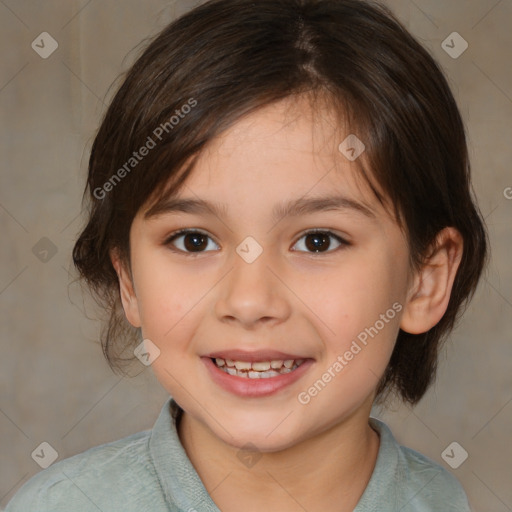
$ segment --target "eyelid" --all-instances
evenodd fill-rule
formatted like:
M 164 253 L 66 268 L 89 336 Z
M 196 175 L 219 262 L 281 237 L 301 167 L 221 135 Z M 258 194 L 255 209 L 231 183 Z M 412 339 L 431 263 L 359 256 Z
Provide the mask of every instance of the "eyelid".
M 182 234 L 195 233 L 199 233 L 209 237 L 213 239 L 209 233 L 199 228 L 184 228 L 175 231 L 165 237 L 164 242 L 165 243 L 166 243 L 171 240 Z
M 347 244 L 350 244 L 349 237 L 341 234 L 336 230 L 332 228 L 326 228 L 310 228 L 303 231 L 297 235 L 297 241 L 304 236 L 310 234 L 320 233 L 332 235 L 333 237 L 338 239 Z

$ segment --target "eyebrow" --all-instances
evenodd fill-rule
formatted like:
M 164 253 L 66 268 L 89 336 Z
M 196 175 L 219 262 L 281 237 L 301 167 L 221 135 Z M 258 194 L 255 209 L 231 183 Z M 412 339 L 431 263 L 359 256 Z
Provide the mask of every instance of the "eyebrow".
M 317 197 L 301 198 L 287 202 L 276 204 L 272 211 L 272 221 L 275 222 L 286 216 L 297 216 L 310 214 L 323 211 L 352 211 L 363 215 L 371 219 L 375 219 L 377 214 L 368 206 L 348 197 L 336 195 Z M 225 218 L 227 215 L 227 208 L 226 204 L 211 202 L 202 199 L 186 198 L 170 198 L 155 205 L 144 214 L 144 219 L 149 219 L 156 216 L 177 212 L 181 212 L 191 214 L 213 215 Z

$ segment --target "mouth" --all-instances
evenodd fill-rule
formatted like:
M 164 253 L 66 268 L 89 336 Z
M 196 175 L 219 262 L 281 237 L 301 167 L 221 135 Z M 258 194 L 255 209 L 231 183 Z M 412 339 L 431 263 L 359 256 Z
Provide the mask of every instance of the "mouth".
M 222 371 L 230 375 L 251 379 L 267 379 L 290 373 L 295 370 L 304 363 L 305 359 L 291 359 L 283 360 L 277 359 L 265 361 L 243 361 L 220 358 L 211 358 L 212 362 Z
M 236 350 L 230 350 L 208 354 L 201 357 L 213 382 L 225 390 L 235 395 L 246 398 L 253 397 L 266 397 L 279 392 L 292 385 L 304 376 L 316 361 L 301 355 L 286 353 L 273 350 L 262 350 L 251 352 Z

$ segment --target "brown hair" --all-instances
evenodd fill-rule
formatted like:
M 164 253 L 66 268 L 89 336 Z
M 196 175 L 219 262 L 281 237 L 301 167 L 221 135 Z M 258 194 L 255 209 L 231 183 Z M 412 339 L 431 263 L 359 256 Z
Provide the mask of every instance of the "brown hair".
M 435 377 L 439 349 L 475 290 L 487 258 L 487 234 L 471 188 L 469 159 L 463 123 L 445 76 L 428 52 L 412 37 L 387 8 L 375 2 L 355 0 L 209 0 L 173 22 L 154 38 L 129 71 L 108 109 L 92 146 L 86 190 L 90 217 L 73 250 L 73 260 L 79 272 L 106 309 L 109 319 L 102 334 L 103 351 L 113 369 L 122 369 L 122 349 L 133 348 L 139 333 L 126 322 L 120 300 L 118 278 L 108 254 L 114 247 L 129 268 L 129 232 L 134 216 L 147 201 L 154 205 L 183 185 L 204 145 L 247 113 L 300 93 L 325 98 L 366 145 L 365 157 L 358 160 L 360 171 L 381 202 L 391 202 L 398 223 L 407 233 L 412 267 L 419 268 L 438 231 L 453 225 L 463 236 L 464 250 L 446 313 L 438 323 L 426 333 L 413 335 L 400 330 L 393 354 L 377 390 L 378 402 L 392 390 L 412 405 L 419 401 Z M 139 148 L 151 146 L 150 140 L 155 143 L 139 160 Z

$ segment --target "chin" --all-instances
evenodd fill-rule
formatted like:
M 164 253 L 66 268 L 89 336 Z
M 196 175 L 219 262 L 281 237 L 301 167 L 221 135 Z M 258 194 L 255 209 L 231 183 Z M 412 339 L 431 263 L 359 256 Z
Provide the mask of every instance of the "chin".
M 239 417 L 235 420 L 231 421 L 224 421 L 221 426 L 213 422 L 208 422 L 210 428 L 214 433 L 218 437 L 227 444 L 238 449 L 245 449 L 247 445 L 254 446 L 259 452 L 277 452 L 288 448 L 296 444 L 300 439 L 304 437 L 304 423 L 302 427 L 288 423 L 288 419 L 283 420 L 287 416 L 282 414 L 276 415 L 267 415 L 266 419 L 260 418 L 254 421 L 254 415 L 250 416 Z

